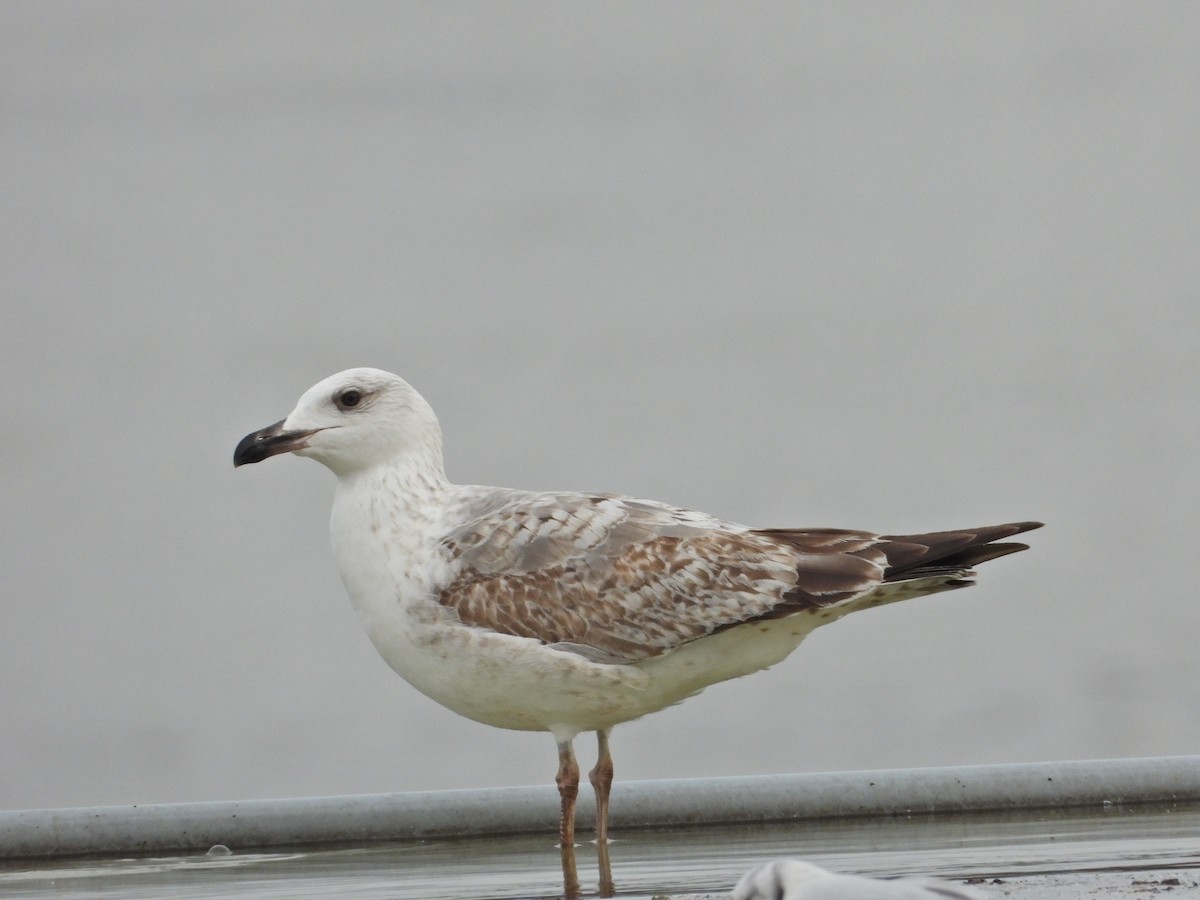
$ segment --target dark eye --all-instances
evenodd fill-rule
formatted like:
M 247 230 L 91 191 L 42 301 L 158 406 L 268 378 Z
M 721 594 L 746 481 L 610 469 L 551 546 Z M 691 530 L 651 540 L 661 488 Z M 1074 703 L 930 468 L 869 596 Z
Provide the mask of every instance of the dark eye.
M 362 393 L 355 389 L 349 389 L 336 394 L 334 400 L 339 409 L 349 409 L 358 406 L 362 399 Z

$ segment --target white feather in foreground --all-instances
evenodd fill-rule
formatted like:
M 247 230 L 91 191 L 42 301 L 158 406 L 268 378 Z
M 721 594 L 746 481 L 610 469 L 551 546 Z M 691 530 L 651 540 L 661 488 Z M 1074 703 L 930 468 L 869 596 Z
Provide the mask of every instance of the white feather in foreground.
M 892 880 L 883 880 L 832 872 L 806 862 L 784 859 L 764 864 L 754 868 L 741 878 L 731 894 L 731 900 L 985 900 L 987 895 L 973 888 L 931 878 L 909 877 Z

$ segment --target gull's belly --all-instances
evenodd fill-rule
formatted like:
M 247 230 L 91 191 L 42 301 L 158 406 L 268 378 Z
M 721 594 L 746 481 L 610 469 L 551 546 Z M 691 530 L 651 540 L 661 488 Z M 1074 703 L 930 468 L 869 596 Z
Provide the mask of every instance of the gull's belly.
M 407 630 L 367 628 L 373 643 L 386 662 L 415 688 L 455 712 L 488 725 L 517 730 L 552 730 L 558 728 L 594 729 L 631 718 L 627 711 L 638 707 L 649 678 L 633 666 L 597 665 L 575 654 L 553 650 L 532 639 L 510 636 L 450 623 L 422 624 Z
M 368 634 L 379 653 L 394 670 L 424 694 L 461 715 L 492 726 L 518 730 L 585 731 L 607 728 L 675 704 L 714 683 L 763 669 L 785 658 L 819 621 L 807 615 L 765 623 L 754 623 L 694 642 L 663 656 L 626 665 L 594 663 L 575 653 L 553 649 L 533 639 L 505 635 L 450 622 L 428 623 L 407 622 L 405 627 L 374 627 L 368 622 Z

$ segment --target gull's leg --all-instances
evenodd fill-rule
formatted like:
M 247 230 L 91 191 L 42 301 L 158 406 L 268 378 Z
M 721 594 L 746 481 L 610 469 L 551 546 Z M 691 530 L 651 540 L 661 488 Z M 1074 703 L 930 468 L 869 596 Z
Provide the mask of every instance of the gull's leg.
M 574 845 L 575 808 L 579 782 L 579 768 L 573 752 L 572 739 L 558 740 L 559 766 L 556 782 L 560 794 L 561 804 L 560 831 L 560 842 L 563 847 Z
M 564 884 L 564 899 L 575 900 L 580 897 L 580 885 L 577 871 L 574 847 L 575 804 L 578 792 L 579 771 L 572 747 L 572 738 L 558 739 L 559 767 L 556 779 L 561 801 L 560 834 L 560 850 Z
M 597 731 L 598 745 L 598 756 L 596 764 L 589 774 L 589 779 L 594 790 L 596 799 L 596 821 L 595 834 L 597 844 L 602 846 L 607 843 L 609 799 L 613 776 L 613 764 L 608 741 L 609 730 L 605 729 Z
M 613 764 L 609 749 L 608 738 L 609 730 L 601 730 L 597 732 L 598 742 L 598 756 L 596 765 L 588 775 L 594 790 L 596 799 L 596 836 L 600 883 L 600 898 L 612 898 L 616 892 L 612 875 L 607 838 L 609 798 L 613 777 Z

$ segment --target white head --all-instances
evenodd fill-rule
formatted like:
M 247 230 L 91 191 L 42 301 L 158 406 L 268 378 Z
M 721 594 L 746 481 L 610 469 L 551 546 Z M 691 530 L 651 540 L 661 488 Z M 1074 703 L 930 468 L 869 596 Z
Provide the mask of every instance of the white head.
M 234 466 L 258 462 L 286 451 L 316 459 L 340 476 L 406 458 L 423 467 L 432 466 L 439 477 L 442 472 L 442 447 L 440 426 L 432 409 L 420 394 L 400 377 L 376 368 L 353 368 L 328 377 L 305 392 L 286 419 L 246 436 L 235 449 Z

